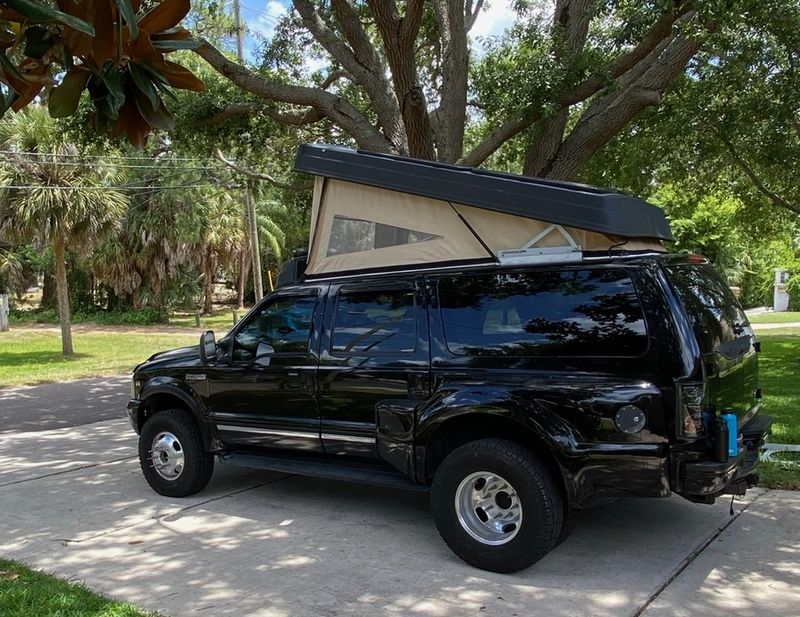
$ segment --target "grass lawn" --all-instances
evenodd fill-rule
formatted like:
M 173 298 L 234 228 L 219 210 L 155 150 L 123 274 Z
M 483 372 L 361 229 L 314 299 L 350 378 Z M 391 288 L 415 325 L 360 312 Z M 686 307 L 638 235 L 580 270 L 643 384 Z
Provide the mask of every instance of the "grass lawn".
M 753 315 L 748 318 L 751 323 L 758 324 L 800 322 L 800 312 L 796 311 L 789 311 L 787 312 L 770 312 Z
M 800 444 L 800 329 L 787 328 L 760 332 L 757 334 L 762 344 L 762 352 L 759 359 L 760 365 L 760 382 L 764 392 L 763 411 L 774 417 L 775 423 L 770 441 L 777 443 Z M 767 487 L 800 490 L 800 465 L 776 463 L 761 463 L 759 470 L 762 485 Z
M 19 563 L 0 559 L 0 614 L 5 617 L 146 617 L 153 613 L 146 613 L 132 605 L 114 601 L 88 590 L 84 585 L 65 581 L 46 574 L 34 571 Z
M 225 310 L 215 311 L 210 315 L 200 315 L 200 328 L 204 330 L 214 330 L 218 338 L 233 326 L 233 309 L 223 309 Z M 177 312 L 169 317 L 169 325 L 174 326 L 192 328 L 197 328 L 195 314 L 186 312 Z M 239 319 L 243 317 L 249 309 L 245 309 L 236 311 Z
M 161 334 L 157 332 L 115 332 L 111 330 L 102 330 L 83 332 L 73 332 L 75 356 L 68 359 L 61 355 L 60 333 L 52 330 L 38 331 L 34 329 L 16 330 L 9 331 L 0 333 L 0 388 L 7 386 L 70 380 L 84 377 L 128 373 L 137 365 L 154 353 L 163 350 L 198 343 L 198 335 L 194 333 Z

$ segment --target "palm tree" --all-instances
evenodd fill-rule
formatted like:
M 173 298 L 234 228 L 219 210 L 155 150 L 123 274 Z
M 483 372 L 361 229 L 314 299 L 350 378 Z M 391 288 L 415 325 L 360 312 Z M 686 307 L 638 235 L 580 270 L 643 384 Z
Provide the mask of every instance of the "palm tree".
M 46 109 L 40 106 L 33 106 L 5 118 L 0 124 L 0 146 L 8 153 L 0 170 L 0 233 L 23 242 L 34 239 L 53 248 L 56 270 L 57 295 L 63 354 L 69 356 L 73 354 L 70 319 L 70 307 L 65 258 L 67 250 L 89 251 L 96 239 L 118 224 L 126 209 L 127 198 L 121 191 L 111 188 L 121 182 L 122 174 L 111 162 L 92 159 L 91 163 L 82 157 L 77 146 L 65 141 Z

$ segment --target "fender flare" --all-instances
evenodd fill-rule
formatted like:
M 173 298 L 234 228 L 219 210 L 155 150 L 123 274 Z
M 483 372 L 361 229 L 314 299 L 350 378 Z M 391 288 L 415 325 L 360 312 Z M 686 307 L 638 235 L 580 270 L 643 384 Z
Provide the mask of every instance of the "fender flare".
M 205 407 L 192 391 L 181 382 L 173 378 L 158 377 L 143 384 L 140 394 L 143 409 L 141 413 L 148 407 L 148 402 L 161 395 L 171 396 L 180 400 L 187 409 L 192 413 L 200 430 L 205 448 L 209 448 L 212 441 L 212 432 L 205 416 Z M 147 417 L 140 417 L 139 422 L 140 429 Z

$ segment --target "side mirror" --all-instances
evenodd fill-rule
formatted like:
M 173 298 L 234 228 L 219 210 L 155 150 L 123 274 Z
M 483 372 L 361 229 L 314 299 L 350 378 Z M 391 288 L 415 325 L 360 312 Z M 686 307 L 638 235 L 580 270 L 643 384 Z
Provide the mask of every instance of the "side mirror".
M 253 366 L 263 367 L 268 367 L 271 362 L 271 356 L 275 351 L 271 345 L 262 342 L 257 345 L 256 356 L 253 362 Z
M 214 331 L 205 331 L 200 338 L 200 357 L 202 365 L 207 365 L 214 362 L 217 356 L 217 345 L 215 339 Z

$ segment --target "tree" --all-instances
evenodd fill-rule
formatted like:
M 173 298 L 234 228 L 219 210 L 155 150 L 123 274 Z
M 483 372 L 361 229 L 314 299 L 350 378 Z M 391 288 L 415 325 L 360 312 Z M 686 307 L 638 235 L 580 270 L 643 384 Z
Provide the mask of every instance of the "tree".
M 0 145 L 6 151 L 5 164 L 0 167 L 0 234 L 22 242 L 34 239 L 51 246 L 55 262 L 59 318 L 61 326 L 63 355 L 73 355 L 71 331 L 69 293 L 66 268 L 66 251 L 71 250 L 88 252 L 96 239 L 118 224 L 128 203 L 125 195 L 114 187 L 123 177 L 110 161 L 94 160 L 90 163 L 82 157 L 77 147 L 62 140 L 55 123 L 43 107 L 33 106 L 20 113 L 5 119 L 0 127 Z
M 285 20 L 265 55 L 266 68 L 259 73 L 236 63 L 207 41 L 195 49 L 214 69 L 260 102 L 234 102 L 218 112 L 227 117 L 261 112 L 285 125 L 306 126 L 326 120 L 333 123 L 360 147 L 377 152 L 394 152 L 422 158 L 480 166 L 517 135 L 525 138 L 525 173 L 574 179 L 593 155 L 645 108 L 659 104 L 663 96 L 735 3 L 676 2 L 606 3 L 583 0 L 557 0 L 550 19 L 541 18 L 547 8 L 543 2 L 521 2 L 516 26 L 504 40 L 492 42 L 483 58 L 471 57 L 468 33 L 482 7 L 482 0 L 408 0 L 402 4 L 392 0 L 314 2 L 310 0 L 294 0 L 292 14 Z M 292 53 L 292 40 L 308 54 L 319 48 L 328 62 L 328 72 L 302 77 L 301 53 Z M 466 131 L 471 123 L 481 124 L 480 131 Z

